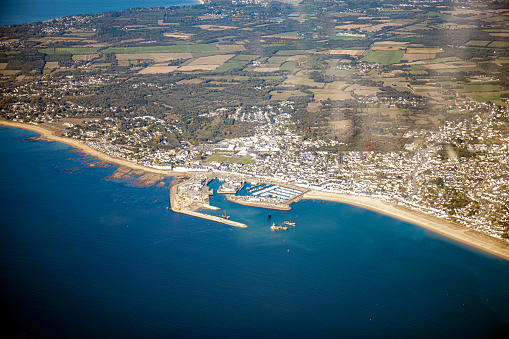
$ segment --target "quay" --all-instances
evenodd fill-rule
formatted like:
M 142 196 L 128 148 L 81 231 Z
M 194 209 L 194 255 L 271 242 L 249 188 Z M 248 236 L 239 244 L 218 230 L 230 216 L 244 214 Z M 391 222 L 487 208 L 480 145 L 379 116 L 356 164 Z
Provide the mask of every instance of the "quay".
M 179 188 L 183 188 L 189 184 L 197 184 L 193 180 L 188 178 L 180 182 L 180 179 L 174 179 L 170 185 L 170 195 L 169 199 L 170 207 L 173 212 L 184 214 L 216 222 L 245 229 L 247 225 L 239 222 L 219 217 L 197 212 L 198 208 L 208 208 L 212 207 L 208 203 L 208 196 L 210 193 L 206 188 L 211 179 L 206 180 L 202 190 L 198 190 L 194 196 L 190 197 L 184 189 L 183 196 L 179 196 Z M 198 199 L 201 195 L 202 200 Z
M 286 211 L 291 210 L 290 204 L 281 203 L 279 199 L 265 198 L 256 198 L 252 199 L 249 195 L 248 197 L 242 196 L 229 195 L 225 197 L 229 201 L 241 205 L 253 207 L 270 209 L 277 210 L 281 210 Z

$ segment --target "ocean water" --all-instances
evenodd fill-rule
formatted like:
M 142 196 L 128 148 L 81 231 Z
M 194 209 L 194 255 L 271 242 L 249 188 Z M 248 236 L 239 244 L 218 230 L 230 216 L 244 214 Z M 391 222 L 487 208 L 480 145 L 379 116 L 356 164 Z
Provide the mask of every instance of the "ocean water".
M 150 7 L 166 7 L 180 5 L 191 5 L 198 4 L 198 1 L 190 0 L 71 0 L 8 0 L 1 2 L 2 6 L 2 11 L 0 11 L 0 26 L 5 25 L 21 24 L 42 21 L 70 15 L 100 13 L 117 10 L 123 10 L 131 8 Z
M 2 327 L 30 338 L 145 338 L 196 337 L 297 338 L 322 337 L 349 338 L 492 338 L 506 335 L 509 328 L 509 262 L 453 241 L 416 226 L 359 208 L 333 202 L 303 201 L 293 205 L 291 212 L 270 211 L 231 204 L 221 196 L 213 195 L 211 202 L 250 227 L 241 229 L 168 212 L 168 187 L 135 188 L 129 181 L 113 181 L 106 178 L 114 168 L 88 168 L 84 154 L 70 152 L 71 148 L 63 144 L 25 140 L 36 133 L 0 126 L 0 205 L 0 303 L 5 315 Z M 297 221 L 297 226 L 284 232 L 271 232 L 268 226 L 285 220 Z M 219 182 L 213 181 L 210 187 L 217 188 Z

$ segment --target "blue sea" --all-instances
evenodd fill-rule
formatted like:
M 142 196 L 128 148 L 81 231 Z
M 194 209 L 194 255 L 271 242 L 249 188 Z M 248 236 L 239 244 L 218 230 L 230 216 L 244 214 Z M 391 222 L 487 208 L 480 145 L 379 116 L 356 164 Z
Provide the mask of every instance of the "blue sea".
M 37 22 L 56 18 L 66 16 L 82 14 L 103 13 L 108 11 L 123 10 L 131 8 L 150 7 L 166 7 L 180 5 L 193 5 L 198 4 L 198 1 L 190 0 L 70 0 L 7 0 L 1 2 L 2 10 L 0 13 L 0 26 L 18 24 Z
M 25 139 L 38 135 L 29 131 L 0 126 L 0 185 L 1 189 L 0 258 L 0 309 L 7 317 L 2 318 L 2 329 L 23 338 L 302 338 L 319 337 L 350 338 L 487 338 L 506 337 L 509 329 L 509 262 L 407 223 L 360 208 L 332 202 L 302 201 L 293 205 L 291 211 L 273 211 L 230 204 L 221 196 L 214 195 L 210 203 L 224 209 L 232 218 L 247 224 L 249 228 L 241 229 L 167 211 L 169 187 L 136 188 L 130 180 L 114 181 L 106 178 L 115 168 L 89 168 L 90 159 L 66 145 Z M 270 223 L 280 224 L 285 220 L 296 221 L 297 225 L 283 232 L 270 232 Z M 219 182 L 213 181 L 210 186 L 217 189 Z

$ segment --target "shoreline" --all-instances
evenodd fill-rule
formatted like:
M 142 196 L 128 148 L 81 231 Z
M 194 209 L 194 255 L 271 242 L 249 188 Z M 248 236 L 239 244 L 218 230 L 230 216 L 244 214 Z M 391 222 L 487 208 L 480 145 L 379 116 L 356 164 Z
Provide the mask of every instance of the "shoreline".
M 318 191 L 311 190 L 303 195 L 301 199 L 314 200 L 323 200 L 349 204 L 404 221 L 429 230 L 433 232 L 509 261 L 509 245 L 504 241 L 484 234 L 436 217 L 415 211 L 387 202 L 373 198 L 347 195 L 343 194 Z M 32 131 L 41 134 L 41 140 L 61 142 L 77 149 L 87 154 L 104 161 L 118 165 L 153 173 L 176 177 L 187 177 L 186 173 L 180 172 L 165 171 L 143 166 L 124 159 L 115 158 L 94 149 L 76 140 L 57 136 L 49 127 L 23 123 L 0 120 L 0 126 L 8 126 Z
M 185 209 L 179 207 L 175 198 L 178 190 L 178 186 L 185 184 L 186 179 L 184 182 L 181 182 L 174 185 L 170 185 L 169 200 L 170 205 L 170 209 L 175 213 L 179 213 L 219 223 L 236 227 L 243 228 L 249 227 L 245 224 L 240 222 L 211 215 L 199 212 L 195 210 L 191 210 Z
M 105 162 L 151 173 L 160 174 L 167 176 L 180 177 L 186 176 L 186 174 L 182 172 L 176 172 L 164 170 L 161 170 L 137 164 L 127 160 L 113 157 L 94 149 L 87 145 L 82 143 L 77 140 L 63 137 L 57 136 L 54 131 L 50 130 L 50 127 L 38 125 L 2 120 L 0 120 L 0 126 L 5 126 L 18 128 L 32 131 L 40 134 L 39 139 L 50 142 L 56 141 L 73 147 L 87 154 Z
M 353 196 L 344 194 L 318 191 L 313 190 L 304 194 L 303 199 L 314 200 L 324 200 L 342 203 L 359 207 L 421 227 L 461 243 L 475 248 L 509 261 L 509 246 L 504 240 L 498 239 L 453 223 L 439 218 L 412 210 L 398 205 L 373 198 Z

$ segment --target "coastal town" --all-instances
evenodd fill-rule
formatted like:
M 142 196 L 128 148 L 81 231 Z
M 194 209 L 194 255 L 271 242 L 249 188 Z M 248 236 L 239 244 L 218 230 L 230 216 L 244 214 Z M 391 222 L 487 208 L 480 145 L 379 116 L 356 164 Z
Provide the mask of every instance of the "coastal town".
M 246 182 L 267 182 L 292 186 L 299 190 L 310 190 L 364 197 L 372 197 L 453 222 L 494 237 L 507 239 L 509 181 L 508 168 L 509 150 L 507 146 L 509 135 L 506 126 L 509 119 L 509 109 L 472 101 L 464 101 L 448 108 L 472 112 L 472 119 L 446 123 L 436 132 L 425 130 L 406 131 L 405 136 L 408 141 L 404 151 L 383 153 L 350 151 L 332 152 L 318 149 L 337 144 L 334 140 L 306 140 L 292 131 L 291 108 L 293 102 L 280 102 L 278 107 L 256 108 L 264 118 L 256 128 L 251 137 L 228 139 L 212 144 L 187 145 L 175 150 L 153 152 L 140 147 L 136 153 L 132 151 L 132 146 L 114 145 L 115 139 L 123 139 L 136 144 L 145 142 L 149 129 L 154 130 L 153 135 L 157 137 L 159 130 L 178 130 L 177 126 L 169 126 L 163 121 L 150 117 L 135 118 L 130 123 L 138 128 L 129 128 L 126 132 L 118 127 L 127 122 L 106 118 L 101 121 L 88 121 L 84 128 L 74 128 L 69 136 L 113 157 L 122 158 L 144 166 L 198 178 L 202 176 L 220 176 Z M 283 200 L 274 197 L 273 205 Z M 95 126 L 94 132 L 86 126 Z M 146 125 L 135 125 L 143 121 Z
M 136 9 L 108 14 L 78 16 L 4 29 L 6 37 L 1 39 L 0 73 L 2 81 L 0 108 L 0 121 L 44 128 L 55 135 L 111 157 L 164 174 L 189 178 L 171 187 L 171 210 L 200 217 L 199 209 L 215 209 L 209 204 L 207 183 L 215 177 L 226 183 L 221 190 L 228 193 L 228 201 L 253 206 L 286 210 L 297 200 L 334 196 L 372 199 L 506 241 L 509 237 L 509 148 L 509 110 L 507 103 L 508 28 L 503 20 L 508 10 L 475 1 L 463 7 L 432 1 L 421 1 L 367 9 L 342 2 L 331 4 L 330 12 L 314 5 L 274 5 L 271 1 L 224 2 L 216 4 L 162 9 Z M 266 185 L 262 194 L 236 195 L 238 184 Z M 483 23 L 482 39 L 468 36 L 479 21 Z M 113 34 L 101 25 L 115 26 Z M 435 33 L 451 40 L 433 39 Z M 213 221 L 226 222 L 220 216 Z

